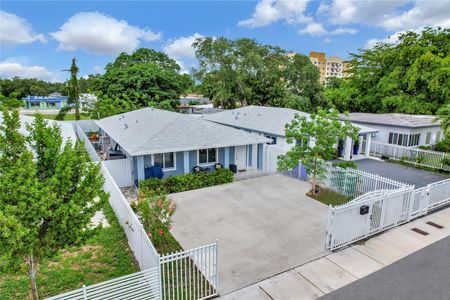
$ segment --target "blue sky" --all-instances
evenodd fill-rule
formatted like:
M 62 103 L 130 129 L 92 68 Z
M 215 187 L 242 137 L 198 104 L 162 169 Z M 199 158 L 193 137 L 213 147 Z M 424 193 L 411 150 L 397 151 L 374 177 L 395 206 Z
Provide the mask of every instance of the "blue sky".
M 434 1 L 407 1 L 334 0 L 312 1 L 304 0 L 288 1 L 263 0 L 259 1 L 136 1 L 108 1 L 47 1 L 1 1 L 0 36 L 0 77 L 7 78 L 12 76 L 31 77 L 54 81 L 63 80 L 68 76 L 60 70 L 68 68 L 71 57 L 77 57 L 81 76 L 99 72 L 122 51 L 130 52 L 139 47 L 147 47 L 163 51 L 180 63 L 186 72 L 196 64 L 190 44 L 197 36 L 224 36 L 229 38 L 250 37 L 262 43 L 277 45 L 287 50 L 307 54 L 313 50 L 348 58 L 348 52 L 353 52 L 360 48 L 368 47 L 381 40 L 394 42 L 398 33 L 408 30 L 419 30 L 425 26 L 450 27 L 450 2 L 442 0 Z

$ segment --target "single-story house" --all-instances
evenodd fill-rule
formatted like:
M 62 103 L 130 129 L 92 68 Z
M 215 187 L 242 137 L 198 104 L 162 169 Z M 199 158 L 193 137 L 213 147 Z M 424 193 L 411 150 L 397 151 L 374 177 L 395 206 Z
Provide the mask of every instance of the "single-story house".
M 286 108 L 259 106 L 248 106 L 236 109 L 230 110 L 212 114 L 202 116 L 206 120 L 251 132 L 264 136 L 271 139 L 267 148 L 269 152 L 272 149 L 277 149 L 279 154 L 287 151 L 294 145 L 287 143 L 285 132 L 285 125 L 291 122 L 295 115 L 297 114 L 309 117 L 308 113 L 302 112 L 297 110 Z M 370 144 L 370 139 L 378 130 L 359 124 L 355 124 L 359 129 L 359 142 L 360 147 L 354 147 L 355 143 L 352 139 L 348 138 L 343 142 L 341 153 L 343 158 L 349 160 L 355 155 L 361 154 L 363 148 L 362 145 Z M 277 155 L 273 154 L 273 162 L 268 161 L 268 169 L 271 170 L 275 169 Z
M 151 108 L 145 108 L 109 117 L 95 121 L 100 130 L 100 141 L 104 141 L 106 136 L 111 144 L 108 148 L 116 154 L 120 152 L 123 156 L 132 160 L 132 177 L 135 182 L 145 178 L 146 169 L 158 164 L 162 169 L 165 177 L 192 172 L 194 167 L 199 166 L 203 168 L 214 168 L 216 163 L 222 164 L 224 168 L 229 168 L 231 164 L 236 166 L 237 170 L 257 169 L 262 170 L 264 156 L 263 145 L 268 141 L 265 137 L 210 122 L 179 113 Z
M 27 109 L 35 109 L 39 110 L 54 109 L 60 109 L 66 106 L 67 106 L 68 97 L 66 96 L 28 96 L 24 98 L 21 99 L 24 101 L 24 107 Z
M 347 116 L 341 114 L 341 119 L 346 120 L 351 120 L 352 123 L 369 126 L 379 131 L 372 140 L 376 142 L 383 143 L 392 144 L 411 147 L 423 145 L 429 145 L 437 143 L 443 138 L 440 126 L 440 122 L 434 122 L 435 116 L 427 115 L 414 115 L 395 113 L 378 114 L 370 113 L 351 113 Z

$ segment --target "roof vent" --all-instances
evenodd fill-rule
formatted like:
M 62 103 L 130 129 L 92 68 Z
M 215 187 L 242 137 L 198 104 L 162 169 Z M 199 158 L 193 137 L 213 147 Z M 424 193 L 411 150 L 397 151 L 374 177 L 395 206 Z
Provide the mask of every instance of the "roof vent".
M 124 127 L 124 129 L 128 129 L 128 126 L 125 122 Z

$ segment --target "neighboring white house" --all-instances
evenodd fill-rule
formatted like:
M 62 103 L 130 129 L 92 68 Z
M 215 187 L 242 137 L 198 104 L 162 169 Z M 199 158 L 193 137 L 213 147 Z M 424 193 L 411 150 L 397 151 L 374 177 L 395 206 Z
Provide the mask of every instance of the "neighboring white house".
M 309 117 L 309 114 L 292 109 L 286 108 L 259 106 L 247 106 L 240 108 L 221 112 L 213 114 L 203 115 L 203 119 L 213 122 L 229 126 L 258 134 L 269 138 L 270 140 L 266 147 L 266 171 L 271 172 L 276 171 L 277 161 L 277 155 L 284 154 L 294 145 L 288 143 L 285 134 L 285 125 L 291 122 L 295 115 L 297 114 Z M 369 143 L 363 143 L 370 145 L 370 137 L 377 132 L 377 130 L 366 126 L 355 124 L 359 129 L 359 144 L 361 147 L 354 148 L 355 142 L 348 138 L 343 142 L 341 154 L 344 159 L 350 160 L 353 156 L 361 153 L 363 141 L 369 140 Z
M 351 113 L 347 116 L 341 115 L 342 120 L 350 120 L 356 124 L 366 125 L 378 130 L 378 133 L 371 139 L 376 142 L 392 144 L 411 147 L 423 145 L 429 145 L 434 144 L 440 141 L 442 137 L 442 132 L 439 122 L 434 122 L 435 116 L 425 115 L 414 115 L 395 113 L 384 114 L 362 113 Z
M 100 130 L 100 142 L 108 141 L 104 148 L 108 155 L 128 159 L 131 164 L 131 173 L 126 176 L 132 176 L 133 182 L 146 178 L 147 170 L 158 164 L 162 169 L 165 177 L 192 172 L 194 167 L 199 166 L 203 168 L 213 168 L 215 164 L 220 163 L 226 168 L 235 165 L 238 171 L 244 171 L 249 169 L 262 170 L 264 158 L 263 145 L 269 140 L 264 137 L 210 122 L 179 113 L 151 108 L 145 108 L 105 118 L 95 122 Z

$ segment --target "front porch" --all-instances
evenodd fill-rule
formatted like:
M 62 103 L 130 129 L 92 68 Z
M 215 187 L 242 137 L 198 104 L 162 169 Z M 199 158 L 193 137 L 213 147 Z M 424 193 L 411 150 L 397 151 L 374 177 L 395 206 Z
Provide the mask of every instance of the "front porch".
M 359 132 L 358 139 L 354 141 L 351 137 L 346 137 L 343 141 L 339 141 L 338 145 L 338 149 L 339 157 L 344 160 L 348 161 L 349 160 L 356 160 L 368 158 L 370 154 L 370 149 L 372 137 L 379 131 L 365 126 L 358 125 L 360 130 Z

